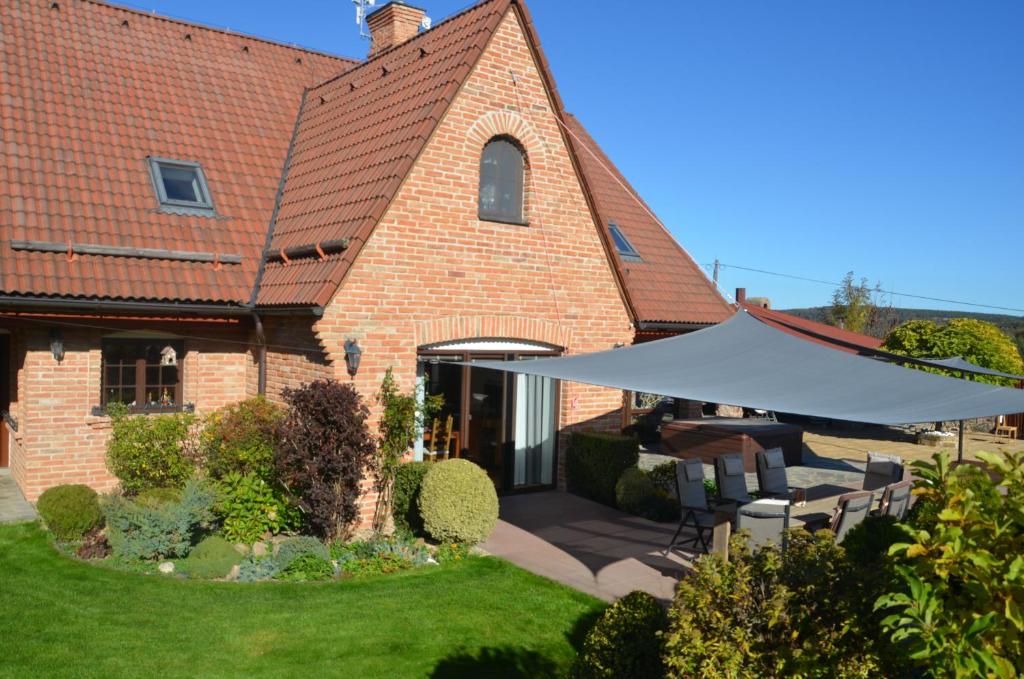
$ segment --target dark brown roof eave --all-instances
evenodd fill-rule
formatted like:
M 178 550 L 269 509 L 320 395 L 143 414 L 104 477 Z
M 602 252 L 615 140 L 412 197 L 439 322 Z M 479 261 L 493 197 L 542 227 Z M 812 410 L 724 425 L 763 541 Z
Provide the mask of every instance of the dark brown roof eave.
M 166 315 L 243 316 L 251 315 L 252 309 L 244 305 L 233 303 L 220 303 L 121 300 L 105 299 L 89 299 L 62 297 L 46 297 L 23 295 L 0 295 L 0 309 L 12 309 L 20 311 L 59 311 L 84 313 L 109 312 L 140 313 L 158 313 Z

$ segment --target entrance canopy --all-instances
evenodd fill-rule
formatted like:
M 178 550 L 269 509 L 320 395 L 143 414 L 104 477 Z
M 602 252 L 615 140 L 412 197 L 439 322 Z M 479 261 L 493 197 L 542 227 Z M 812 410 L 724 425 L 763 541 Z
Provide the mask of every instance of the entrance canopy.
M 563 357 L 511 362 L 477 361 L 474 366 L 693 400 L 843 420 L 887 425 L 960 420 L 1024 412 L 1024 390 L 1005 388 L 917 371 L 824 347 L 771 328 L 742 310 L 724 323 L 684 335 L 614 350 Z

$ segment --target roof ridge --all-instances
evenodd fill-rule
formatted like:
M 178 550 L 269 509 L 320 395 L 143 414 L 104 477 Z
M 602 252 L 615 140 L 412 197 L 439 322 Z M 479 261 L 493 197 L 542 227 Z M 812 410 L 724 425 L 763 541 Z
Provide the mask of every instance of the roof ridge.
M 220 27 L 192 20 L 180 18 L 145 10 L 141 8 L 108 0 L 79 0 L 79 2 L 95 5 L 129 13 L 139 16 L 168 22 L 189 27 L 197 28 L 221 34 L 252 40 L 273 46 L 326 57 L 356 65 L 364 63 L 358 59 L 307 47 L 294 43 L 288 43 L 278 40 L 253 34 L 236 31 L 226 27 Z
M 332 76 L 319 83 L 312 85 L 309 89 L 313 91 L 332 83 L 348 75 L 358 72 L 365 67 L 374 64 L 381 58 L 400 48 L 404 47 L 425 36 L 448 23 L 470 12 L 490 3 L 502 2 L 508 5 L 512 4 L 513 0 L 481 0 L 463 8 L 433 24 L 430 29 L 419 32 L 415 35 L 372 56 L 358 62 L 351 69 Z M 99 0 L 86 0 L 90 2 Z

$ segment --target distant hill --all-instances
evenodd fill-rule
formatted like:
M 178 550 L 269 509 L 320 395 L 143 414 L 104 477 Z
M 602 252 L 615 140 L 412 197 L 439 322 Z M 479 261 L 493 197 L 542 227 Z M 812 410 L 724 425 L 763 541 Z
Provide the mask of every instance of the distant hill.
M 885 309 L 895 320 L 895 325 L 911 320 L 927 320 L 940 323 L 956 318 L 971 318 L 992 323 L 1017 339 L 1019 345 L 1024 347 L 1024 316 L 1017 316 L 1002 314 L 907 308 L 897 308 Z M 808 308 L 787 309 L 783 311 L 799 317 L 821 322 L 827 322 L 828 307 L 812 307 Z

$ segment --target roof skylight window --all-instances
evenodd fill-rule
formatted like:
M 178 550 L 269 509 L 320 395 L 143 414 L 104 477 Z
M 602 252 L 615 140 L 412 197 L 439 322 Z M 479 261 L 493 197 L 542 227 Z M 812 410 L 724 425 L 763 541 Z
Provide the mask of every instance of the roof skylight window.
M 150 157 L 149 161 L 152 178 L 161 206 L 169 208 L 183 208 L 195 210 L 205 213 L 212 213 L 213 206 L 203 171 L 199 163 Z
M 642 261 L 642 258 L 638 252 L 620 229 L 614 222 L 609 222 L 609 231 L 618 254 L 626 261 Z

